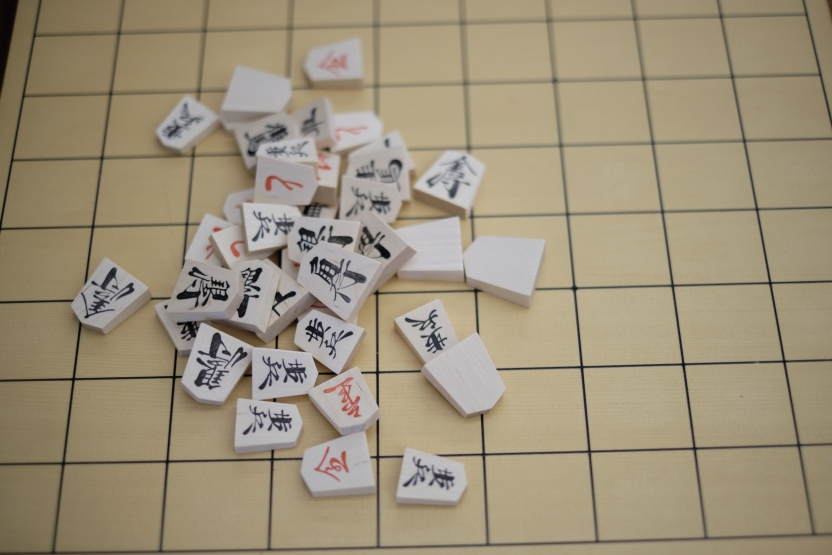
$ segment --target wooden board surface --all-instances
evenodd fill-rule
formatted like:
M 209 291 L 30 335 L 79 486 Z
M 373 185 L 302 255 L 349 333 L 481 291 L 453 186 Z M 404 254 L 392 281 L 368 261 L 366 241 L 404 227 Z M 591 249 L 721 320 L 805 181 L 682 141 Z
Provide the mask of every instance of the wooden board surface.
M 824 0 L 516 0 L 509 2 L 473 0 L 20 0 L 0 106 L 0 175 L 5 176 L 0 239 L 0 552 L 229 550 L 435 547 L 442 553 L 568 553 L 832 553 L 832 256 L 832 23 Z M 400 130 L 421 173 L 446 149 L 468 150 L 488 167 L 470 220 L 463 220 L 463 245 L 482 234 L 545 238 L 547 248 L 533 305 L 529 310 L 455 283 L 391 281 L 366 302 L 358 321 L 369 333 L 356 360 L 380 406 L 381 420 L 367 431 L 378 495 L 313 500 L 299 475 L 303 450 L 338 435 L 306 398 L 280 399 L 298 405 L 305 425 L 298 448 L 236 456 L 233 446 L 236 399 L 250 396 L 251 377 L 244 377 L 223 408 L 196 404 L 178 385 L 184 366 L 149 303 L 107 337 L 81 329 L 68 305 L 105 255 L 149 286 L 156 302 L 169 297 L 190 240 L 205 212 L 221 216 L 226 194 L 253 186 L 233 138 L 218 130 L 187 157 L 163 151 L 153 129 L 186 93 L 217 110 L 236 63 L 291 77 L 294 108 L 328 94 L 336 112 L 377 111 L 387 131 Z M 479 332 L 508 389 L 493 412 L 464 420 L 419 373 L 420 363 L 394 330 L 393 319 L 439 297 L 460 338 Z M 463 461 L 469 486 L 456 508 L 396 505 L 396 483 L 405 446 Z M 366 87 L 361 91 L 310 91 L 301 66 L 309 48 L 354 37 L 363 39 Z M 403 207 L 397 226 L 426 222 L 443 214 L 414 200 Z M 292 349 L 293 325 L 268 345 L 233 329 L 255 346 Z

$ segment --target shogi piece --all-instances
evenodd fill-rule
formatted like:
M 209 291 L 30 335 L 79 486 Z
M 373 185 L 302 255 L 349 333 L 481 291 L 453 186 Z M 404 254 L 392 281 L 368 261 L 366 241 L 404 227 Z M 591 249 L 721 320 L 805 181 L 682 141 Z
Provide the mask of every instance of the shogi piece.
M 410 448 L 405 448 L 396 496 L 397 504 L 457 505 L 467 486 L 467 479 L 463 463 Z
M 271 253 L 276 250 L 287 246 L 289 234 L 297 221 L 301 216 L 300 212 L 297 207 L 284 205 L 249 203 L 243 205 L 242 210 L 246 241 L 246 247 L 249 253 L 267 252 Z
M 243 299 L 227 324 L 256 333 L 265 333 L 270 319 L 270 312 L 279 281 L 279 275 L 273 270 L 273 264 L 258 260 L 242 261 L 234 266 L 233 270 L 239 272 L 243 278 Z
M 299 127 L 299 133 L 300 137 L 309 138 L 315 141 L 317 149 L 331 148 L 335 146 L 335 139 L 333 115 L 333 107 L 328 97 L 323 97 L 315 101 L 292 113 L 292 117 Z
M 291 279 L 297 280 L 300 265 L 289 258 L 289 248 L 280 251 L 280 261 L 281 267 L 287 275 L 293 278 Z M 291 236 L 290 239 L 291 242 Z
M 378 290 L 409 260 L 416 254 L 415 250 L 399 236 L 397 232 L 386 223 L 376 214 L 370 212 L 362 215 L 360 220 L 362 227 L 359 238 L 357 252 L 382 264 L 382 273 L 373 290 Z
M 298 135 L 297 126 L 293 119 L 286 113 L 277 113 L 241 126 L 235 132 L 235 138 L 247 169 L 253 170 L 257 163 L 256 155 L 261 146 L 276 142 L 296 139 Z
M 241 207 L 246 203 L 252 203 L 254 199 L 254 188 L 231 193 L 227 197 L 223 208 L 223 212 L 227 221 L 234 225 L 238 225 L 242 224 Z
M 286 78 L 241 66 L 237 66 L 233 75 L 220 111 L 220 118 L 224 127 L 229 131 L 241 125 L 284 110 L 292 96 L 291 82 Z
M 181 272 L 166 310 L 171 319 L 178 323 L 212 320 L 228 320 L 234 314 L 243 299 L 244 284 L 242 275 L 236 271 L 197 262 L 186 261 Z
M 312 310 L 298 320 L 294 341 L 297 346 L 337 374 L 341 372 L 350 365 L 366 335 L 366 331 L 358 326 L 348 323 L 317 310 Z
M 398 131 L 392 131 L 383 137 L 349 153 L 348 160 L 351 166 L 355 159 L 363 155 L 380 150 L 398 147 L 404 147 L 406 154 L 406 170 L 410 173 L 415 172 L 416 166 L 411 156 L 407 151 L 407 147 Z
M 300 316 L 301 319 L 306 317 L 307 313 L 312 310 L 317 310 L 334 318 L 341 320 L 337 315 L 319 301 L 316 298 L 316 300 L 309 309 Z M 347 323 L 357 326 L 360 326 L 359 321 L 359 314 L 355 314 L 357 315 L 352 319 L 347 321 Z
M 344 321 L 350 321 L 357 315 L 366 300 L 374 289 L 376 283 L 381 276 L 382 268 L 381 264 L 362 255 L 342 249 L 328 243 L 320 243 L 303 256 L 297 281 Z
M 338 211 L 338 207 L 325 204 L 321 204 L 314 202 L 311 204 L 306 206 L 300 207 L 301 209 L 302 216 L 310 218 L 335 219 Z M 337 196 L 335 200 L 337 203 Z
M 313 139 L 303 138 L 305 139 L 295 139 L 282 141 L 261 145 L 257 152 L 257 157 L 266 157 L 294 163 L 308 165 L 317 171 L 318 160 L 317 151 Z
M 213 233 L 232 227 L 232 223 L 209 214 L 205 214 L 196 232 L 189 248 L 185 256 L 185 260 L 203 263 L 218 266 L 222 266 L 222 261 L 219 257 L 209 239 Z
M 177 323 L 172 320 L 166 311 L 169 301 L 161 301 L 155 305 L 157 315 L 164 327 L 175 347 L 179 355 L 189 355 L 192 349 L 198 330 L 200 326 L 200 322 L 191 322 Z
M 414 187 L 414 195 L 417 200 L 443 211 L 465 218 L 469 216 L 485 170 L 485 165 L 469 154 L 453 151 L 446 151 L 422 176 Z
M 318 188 L 313 198 L 313 202 L 321 205 L 334 205 L 338 203 L 338 186 L 340 175 L 341 156 L 320 150 L 318 150 L 318 159 L 317 172 Z M 331 216 L 323 216 L 335 218 L 334 214 Z
M 378 214 L 385 222 L 390 223 L 395 222 L 402 205 L 402 199 L 395 184 L 390 184 L 344 176 L 342 182 L 340 205 L 341 218 L 349 220 L 359 220 L 363 214 L 370 213 Z
M 371 392 L 358 367 L 355 367 L 313 388 L 309 392 L 310 401 L 325 417 L 342 436 L 365 431 L 379 419 L 379 408 Z
M 356 112 L 339 114 L 334 115 L 336 145 L 331 149 L 333 153 L 344 154 L 381 138 L 383 131 L 383 122 L 372 112 Z
M 245 372 L 251 362 L 253 347 L 204 323 L 200 327 L 181 381 L 182 386 L 197 402 L 222 406 Z
M 297 446 L 303 427 L 301 416 L 296 405 L 244 399 L 238 399 L 237 404 L 234 447 L 237 454 L 292 448 Z
M 449 318 L 440 300 L 437 299 L 395 319 L 394 323 L 397 331 L 420 360 L 424 364 L 445 353 L 459 343 Z
M 318 376 L 318 372 L 312 356 L 305 352 L 274 349 L 254 348 L 252 364 L 252 398 L 258 400 L 284 397 L 307 394 L 314 386 Z
M 151 299 L 151 293 L 148 287 L 107 258 L 104 258 L 71 304 L 73 310 L 83 327 L 98 333 L 107 334 L 132 315 Z
M 483 236 L 477 238 L 468 248 L 463 255 L 467 283 L 471 286 L 525 307 L 530 307 L 539 275 L 544 253 L 545 240 L 505 237 Z
M 296 282 L 294 278 L 282 269 L 276 267 L 272 268 L 279 277 L 277 289 L 272 304 L 269 323 L 264 333 L 256 332 L 257 336 L 264 342 L 271 342 L 287 327 L 309 308 L 315 301 L 314 296 Z
M 261 251 L 254 253 L 250 253 L 246 246 L 245 228 L 241 225 L 236 225 L 210 234 L 209 240 L 224 267 L 230 268 L 243 261 L 264 259 L 277 250 L 276 248 Z
M 373 494 L 376 490 L 375 479 L 366 434 L 362 432 L 341 437 L 305 450 L 301 468 L 301 475 L 313 497 L 319 497 Z
M 357 38 L 312 49 L 307 55 L 304 67 L 305 72 L 313 88 L 362 89 L 363 85 L 364 73 L 361 40 Z
M 300 263 L 304 255 L 317 245 L 322 243 L 326 243 L 351 252 L 356 248 L 361 226 L 359 222 L 320 218 L 300 217 L 289 236 L 287 249 L 289 258 L 292 262 Z
M 465 282 L 460 221 L 458 217 L 453 217 L 397 229 L 399 236 L 416 250 L 416 255 L 404 264 L 397 274 L 399 279 L 412 280 L 458 282 Z
M 430 382 L 463 417 L 467 417 L 485 413 L 492 409 L 505 391 L 505 387 L 479 335 L 475 333 L 448 350 L 443 354 L 424 364 L 421 372 Z
M 356 156 L 350 156 L 349 165 L 345 176 L 375 181 L 395 186 L 402 200 L 409 201 L 411 198 L 409 172 L 407 168 L 407 152 L 403 146 L 385 148 Z
M 262 203 L 282 204 L 296 206 L 302 206 L 310 204 L 318 187 L 315 168 L 308 165 L 289 162 L 268 157 L 258 156 L 257 161 L 257 168 L 255 182 L 255 202 Z
M 182 154 L 186 154 L 211 134 L 219 127 L 220 121 L 216 114 L 198 101 L 189 96 L 185 96 L 156 130 L 156 135 L 164 148 Z

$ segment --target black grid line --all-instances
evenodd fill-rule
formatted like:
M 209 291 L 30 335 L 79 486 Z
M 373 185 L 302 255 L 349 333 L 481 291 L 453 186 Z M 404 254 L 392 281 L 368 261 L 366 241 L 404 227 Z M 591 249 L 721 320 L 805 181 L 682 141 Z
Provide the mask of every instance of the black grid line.
M 822 75 L 822 71 L 812 28 L 811 20 L 809 19 L 807 10 L 805 0 L 801 0 L 806 14 L 806 21 L 815 59 L 816 66 L 818 69 L 818 74 L 827 110 L 827 115 L 832 123 L 832 108 L 830 108 L 829 98 L 824 80 Z M 721 21 L 724 29 L 724 17 Z M 832 12 L 832 6 L 830 6 L 830 12 Z
M 578 345 L 581 363 L 580 366 L 582 377 L 582 388 L 583 386 L 583 372 L 585 368 L 604 367 L 610 366 L 585 366 L 583 363 L 582 351 L 580 340 L 580 327 L 578 319 L 577 290 L 582 289 L 609 288 L 619 288 L 619 286 L 599 287 L 580 287 L 575 286 L 574 271 L 574 264 L 572 264 L 572 278 L 573 286 L 561 288 L 540 288 L 547 290 L 571 289 L 573 292 L 573 298 L 575 309 L 576 322 L 578 329 Z M 590 477 L 592 480 L 591 463 L 592 453 L 631 451 L 650 451 L 679 450 L 688 451 L 692 449 L 688 448 L 676 448 L 632 450 L 592 450 L 589 443 L 589 422 L 587 416 L 586 394 L 584 388 L 584 402 L 585 420 L 587 428 L 587 451 L 569 451 L 551 452 L 552 454 L 567 453 L 587 453 L 590 461 Z M 801 467 L 802 465 L 802 455 L 801 448 L 805 446 L 827 446 L 832 444 L 824 443 L 813 444 L 811 443 L 801 443 L 797 434 L 798 430 L 795 421 L 795 433 L 798 440 L 797 444 L 787 444 L 746 446 L 695 447 L 695 437 L 691 437 L 694 442 L 694 455 L 697 449 L 732 449 L 755 448 L 792 447 L 796 447 L 801 455 Z M 381 299 L 380 295 L 391 294 L 424 293 L 424 291 L 414 291 L 410 292 L 377 292 L 375 296 L 376 300 L 376 306 L 375 308 L 376 316 L 376 396 L 378 400 L 380 371 L 379 356 L 379 337 L 378 333 L 379 325 L 378 317 L 379 311 L 379 303 Z M 0 464 L 0 466 L 6 466 L 26 464 L 33 464 L 54 465 L 61 464 L 61 477 L 63 477 L 63 470 L 67 465 L 84 464 L 102 464 L 98 462 L 70 462 L 66 461 L 66 452 L 69 434 L 69 427 L 72 405 L 72 395 L 70 395 L 69 409 L 70 413 L 67 418 L 67 426 L 66 437 L 64 443 L 64 450 L 63 461 L 60 463 L 6 463 Z M 481 456 L 483 461 L 483 470 L 485 475 L 485 466 L 487 456 L 519 455 L 528 454 L 542 454 L 537 452 L 503 453 L 486 453 L 485 444 L 484 427 L 481 419 L 481 430 L 483 435 L 482 454 L 470 453 L 449 454 L 444 456 L 451 456 L 466 457 Z M 126 464 L 132 462 L 150 463 L 157 462 L 166 462 L 166 468 L 165 491 L 167 482 L 167 464 L 173 463 L 194 462 L 222 462 L 225 460 L 217 460 L 201 459 L 188 461 L 184 460 L 173 461 L 169 460 L 170 438 L 170 430 L 169 428 L 168 445 L 168 455 L 164 461 L 120 461 L 104 462 L 108 464 Z M 674 310 L 675 308 L 675 287 L 688 286 L 734 285 L 749 285 L 747 284 L 673 284 L 672 267 L 671 270 L 671 284 L 635 286 L 638 287 L 671 287 L 674 297 Z M 832 280 L 822 280 L 794 282 L 773 282 L 769 273 L 769 281 L 751 284 L 768 285 L 771 291 L 772 304 L 775 302 L 773 288 L 773 284 L 786 283 L 830 283 Z M 578 544 L 592 543 L 593 542 L 568 541 L 566 542 L 545 542 L 523 543 L 495 543 L 492 545 L 545 545 Z M 97 227 L 132 227 L 128 226 L 95 226 L 95 209 L 94 207 L 93 218 L 93 222 L 91 226 L 75 226 L 73 227 L 90 228 L 90 240 L 88 254 L 87 268 L 89 268 L 94 230 Z M 776 535 L 756 535 L 736 537 L 736 539 L 763 538 L 805 537 L 805 534 L 778 534 Z M 738 361 L 727 362 L 686 363 L 682 354 L 682 367 L 698 364 L 706 364 L 710 365 L 723 364 L 755 364 L 760 361 L 753 361 L 737 362 Z M 375 457 L 377 462 L 377 479 L 379 475 L 379 467 L 378 463 L 380 459 L 393 459 L 400 458 L 402 456 L 380 455 L 379 433 L 377 423 L 377 453 Z M 599 540 L 603 543 L 624 543 L 642 541 L 675 541 L 693 539 L 697 538 L 672 538 L 664 540 L 653 540 L 649 539 L 637 540 L 617 540 L 611 541 Z M 466 124 L 468 141 L 467 152 L 471 152 L 470 139 L 470 123 L 467 111 L 467 87 L 471 84 L 464 81 L 462 85 L 466 90 Z M 118 50 L 118 41 L 116 44 L 116 54 L 114 61 L 114 68 L 108 101 L 107 115 L 104 126 L 108 125 L 109 113 L 109 109 L 113 94 L 112 89 L 112 81 L 115 77 L 115 67 Z M 521 215 L 517 216 L 511 215 L 476 216 L 472 214 L 470 225 L 471 225 L 472 237 L 475 238 L 475 218 L 480 217 L 529 217 L 526 215 Z M 787 361 L 784 353 L 782 340 L 778 322 L 778 335 L 780 338 L 780 344 L 782 360 L 764 361 L 785 364 L 791 362 L 808 362 L 803 360 L 793 361 Z M 758 208 L 755 193 L 755 208 L 751 209 L 741 209 L 736 211 L 749 211 L 754 210 L 757 215 L 762 240 L 763 231 L 761 223 L 759 213 L 767 208 Z M 204 15 L 205 19 L 202 32 L 203 36 L 202 49 L 202 56 L 204 56 L 204 39 L 207 27 L 207 21 L 208 11 L 207 0 L 205 0 L 205 10 Z M 561 171 L 564 172 L 563 179 L 564 197 L 565 203 L 568 199 L 567 196 L 564 165 L 563 162 L 563 149 L 559 148 L 561 159 Z M 72 381 L 74 390 L 74 385 L 75 381 L 91 379 L 120 379 L 118 378 L 77 378 L 73 369 L 73 378 L 67 378 L 57 379 L 57 381 Z M 378 29 L 378 0 L 374 0 L 374 28 Z M 55 532 L 53 536 L 53 548 L 52 552 L 55 552 L 55 545 L 57 541 L 57 528 L 60 515 L 56 515 L 55 528 Z M 99 158 L 87 158 L 92 159 L 100 160 L 102 165 L 105 158 L 103 154 L 106 141 L 106 134 L 107 130 L 105 126 L 104 138 L 102 141 L 102 156 Z M 378 81 L 378 52 L 379 48 L 378 39 L 376 39 L 375 49 L 376 77 Z M 577 213 L 570 213 L 568 207 L 568 202 L 565 206 L 567 211 L 557 216 L 565 216 L 568 223 L 571 217 L 578 215 Z M 555 92 L 556 114 L 560 114 L 558 102 L 556 81 L 553 80 Z M 811 207 L 785 208 L 769 208 L 775 210 L 792 209 L 796 210 L 805 209 L 815 209 L 819 207 Z M 375 87 L 375 105 L 377 114 L 379 110 L 378 93 L 378 87 Z M 8 303 L 35 302 L 71 302 L 69 301 L 36 301 L 4 301 Z M 377 520 L 377 547 L 380 546 L 380 520 Z M 380 519 L 380 508 L 379 493 L 376 493 L 376 499 L 378 519 Z M 680 350 L 682 349 L 681 332 L 680 334 L 678 319 L 678 310 L 676 311 L 677 325 L 677 331 L 679 331 L 679 338 Z M 272 470 L 269 482 L 273 481 L 274 461 L 274 451 L 271 452 Z M 271 510 L 273 497 L 272 492 L 272 487 L 270 482 L 269 510 L 271 515 Z M 268 521 L 269 531 L 269 540 L 268 545 L 271 550 L 271 516 Z M 221 551 L 248 552 L 255 550 L 241 549 L 225 549 Z M 100 187 L 101 169 L 99 165 L 99 175 L 96 196 L 96 209 L 97 207 L 98 188 Z M 572 257 L 571 231 L 568 227 L 568 231 L 570 250 L 570 260 Z M 488 534 L 487 501 L 487 493 L 485 497 L 486 509 L 486 534 Z M 652 213 L 661 213 L 664 225 L 664 214 L 674 212 L 671 210 L 666 211 L 663 209 L 657 212 Z M 734 17 L 732 16 L 723 16 L 721 13 L 719 17 L 723 25 L 723 33 L 725 33 L 724 24 L 724 18 Z M 663 144 L 652 141 L 649 143 L 644 143 L 653 146 L 655 164 L 655 144 Z M 173 382 L 175 387 L 176 380 L 175 376 L 176 368 L 176 357 L 174 357 L 174 375 Z M 3 380 L 1 381 L 54 381 L 56 380 Z M 289 28 L 291 29 L 291 6 L 294 0 L 289 0 L 290 8 Z M 458 292 L 473 292 L 476 300 L 478 293 L 476 290 L 464 290 Z M 466 21 L 462 20 L 458 23 L 461 28 L 470 23 Z M 145 377 L 151 379 L 170 379 L 169 377 L 161 376 L 157 377 Z M 807 503 L 808 501 L 808 486 L 806 485 L 805 472 L 804 473 L 804 486 L 806 487 Z M 193 178 L 193 161 L 195 156 L 192 152 L 191 181 Z M 78 346 L 76 343 L 75 365 L 77 368 Z M 542 369 L 577 368 L 579 367 L 552 367 L 550 368 L 539 368 Z M 597 533 L 597 518 L 595 519 L 596 537 L 595 542 L 599 541 Z M 477 329 L 479 332 L 479 312 L 477 307 Z M 171 398 L 171 425 L 172 423 L 173 399 L 173 395 Z M 671 364 L 654 366 L 679 366 L 678 362 Z M 301 460 L 298 458 L 282 458 L 278 460 Z M 197 550 L 177 550 L 173 552 L 192 552 Z M 623 367 L 634 366 L 653 366 L 651 365 L 619 365 Z M 754 141 L 742 139 L 743 145 Z M 390 546 L 396 548 L 409 548 L 412 546 Z M 123 14 L 123 1 L 119 20 L 121 21 Z M 782 139 L 774 139 L 766 141 L 775 142 L 780 142 Z M 6 194 L 8 194 L 9 180 L 7 177 Z M 633 18 L 619 18 L 624 21 L 631 21 Z M 143 551 L 125 551 L 120 553 L 127 553 L 134 552 L 139 553 Z M 702 506 L 703 516 L 703 526 L 705 526 L 704 515 L 704 506 Z M 634 18 L 636 19 L 664 19 L 666 18 Z M 228 463 L 232 461 L 237 462 L 239 459 L 227 459 Z M 558 118 L 558 131 L 560 137 L 560 121 Z M 2 224 L 2 211 L 0 211 L 0 227 Z M 58 510 L 60 512 L 60 496 L 57 504 Z M 188 202 L 190 207 L 190 190 L 191 182 L 189 189 Z M 80 325 L 79 330 L 77 343 L 80 343 Z M 250 459 L 256 462 L 262 462 L 263 459 Z M 460 6 L 464 8 L 464 0 L 460 0 Z M 829 105 L 828 98 L 825 97 L 827 104 L 827 112 L 829 109 Z M 593 512 L 595 500 L 594 489 L 593 490 Z M 501 371 L 514 370 L 510 368 L 502 368 Z M 515 368 L 518 370 L 527 370 L 533 368 Z M 693 423 L 691 418 L 691 432 L 693 436 Z M 703 212 L 720 211 L 718 210 L 701 210 Z M 822 76 L 818 74 L 811 75 L 821 77 L 821 83 L 823 84 Z M 31 229 L 29 228 L 3 228 L 6 229 Z M 549 40 L 552 41 L 551 32 L 549 28 Z M 175 224 L 188 226 L 189 222 L 187 219 L 185 224 Z M 665 228 L 665 240 L 667 246 L 667 233 Z M 668 248 L 668 262 L 670 265 L 669 246 Z M 826 536 L 831 535 L 822 533 L 815 535 Z M 284 549 L 278 548 L 273 548 L 277 551 L 284 551 Z M 552 57 L 553 72 L 554 74 L 554 57 Z M 287 74 L 291 65 L 287 63 Z M 20 124 L 20 114 L 18 117 L 18 129 Z M 187 233 L 185 239 L 185 247 L 187 247 Z M 794 418 L 794 405 L 792 404 L 793 420 Z M 811 504 L 809 504 L 810 518 L 811 520 Z M 688 408 L 690 412 L 690 402 L 688 398 Z M 491 543 L 487 537 L 486 541 L 487 545 Z M 732 83 L 735 83 L 735 79 L 732 74 Z M 46 35 L 33 35 L 33 43 L 35 36 L 44 36 Z M 5 210 L 5 199 L 4 197 L 3 210 Z M 817 359 L 825 362 L 829 359 Z M 63 486 L 59 487 L 59 496 Z M 749 168 L 750 174 L 750 161 L 747 160 Z M 768 262 L 766 258 L 767 273 L 768 271 Z M 202 68 L 202 58 L 200 61 L 200 68 Z M 164 507 L 162 519 L 164 524 Z M 549 7 L 548 2 L 546 8 L 548 13 Z M 649 116 L 649 99 L 648 102 L 648 118 Z M 547 21 L 551 21 L 547 13 Z M 701 486 L 700 488 L 700 504 L 701 502 Z M 470 544 L 473 546 L 478 546 L 481 544 Z M 677 17 L 667 19 L 682 19 Z M 815 55 L 817 60 L 817 50 L 815 50 Z M 290 47 L 291 49 L 291 38 L 289 38 Z M 828 138 L 818 139 L 819 140 L 828 140 Z M 550 48 L 550 55 L 554 52 Z M 31 49 L 29 60 L 31 63 Z M 291 51 L 287 57 L 291 58 Z M 21 100 L 21 114 L 23 103 Z M 639 45 L 639 53 L 641 56 L 640 45 Z M 790 400 L 791 403 L 791 392 L 789 392 Z M 776 305 L 774 308 L 776 318 Z M 346 549 L 338 547 L 333 549 Z M 697 480 L 698 478 L 698 466 L 697 468 Z M 780 15 L 778 14 L 766 14 L 769 15 Z M 694 19 L 701 19 L 701 17 L 697 17 Z M 737 96 L 735 87 L 735 98 Z M 436 150 L 426 148 L 425 150 Z M 463 43 L 466 41 L 463 36 Z M 430 219 L 428 218 L 417 218 L 420 219 Z M 135 378 L 124 378 L 127 379 L 137 379 Z M 608 215 L 612 213 L 602 213 Z M 60 227 L 54 229 L 64 229 Z M 813 534 L 815 534 L 814 527 L 813 528 Z M 160 550 L 162 545 L 160 540 Z M 716 141 L 706 141 L 709 142 L 718 142 Z M 728 141 L 731 142 L 740 142 L 738 141 Z M 11 165 L 9 175 L 11 174 Z M 788 382 L 788 373 L 786 377 Z M 329 548 L 323 548 L 324 551 Z M 464 12 L 462 10 L 461 17 Z M 163 533 L 161 537 L 163 540 Z
M 800 437 L 795 410 L 789 374 L 785 364 L 783 370 L 786 384 L 791 412 L 793 428 L 798 447 L 797 452 L 799 458 L 811 533 L 815 534 L 814 518 L 811 505 L 809 501 L 809 488 L 802 451 L 800 447 Z M 773 285 L 771 281 L 771 273 L 763 228 L 759 210 L 755 210 L 762 245 L 771 302 L 782 360 L 786 359 L 781 329 Z M 724 19 L 720 18 L 720 22 L 726 47 L 729 69 L 732 75 L 731 80 L 741 134 L 745 139 L 745 127 L 740 106 L 739 96 L 736 86 L 736 81 L 733 76 L 733 65 Z M 755 208 L 758 204 L 754 179 L 746 143 L 743 144 Z M 721 15 L 722 13 L 722 0 L 717 0 L 717 5 Z M 826 100 L 825 90 L 823 96 Z M 807 20 L 807 26 L 811 26 Z
M 585 371 L 577 293 L 574 258 L 574 252 L 568 194 L 564 147 L 559 145 L 558 150 L 561 172 L 561 184 L 564 204 L 569 252 L 572 297 L 573 301 L 581 383 L 581 388 L 587 450 L 588 472 L 589 477 L 592 509 L 594 541 L 599 542 L 597 501 L 593 468 L 591 437 L 586 390 Z M 561 123 L 562 113 L 560 102 L 559 87 L 553 78 L 553 94 L 555 105 L 557 139 L 558 143 L 562 145 L 563 132 Z M 547 25 L 547 35 L 549 46 L 550 64 L 552 76 L 557 77 L 557 66 L 553 25 Z M 551 10 L 550 3 L 546 1 L 545 8 L 548 16 Z
M 674 277 L 661 184 L 661 180 L 655 143 L 653 142 L 654 136 L 652 113 L 645 75 L 644 56 L 639 22 L 634 22 L 634 26 L 642 83 L 648 127 L 651 141 L 651 147 L 664 239 L 670 285 L 681 365 L 687 407 L 687 411 L 696 478 L 702 528 L 704 537 L 708 538 L 708 532 L 702 488 L 693 415 L 691 405 L 681 326 L 674 282 Z M 636 11 L 636 0 L 631 0 L 631 5 L 634 12 Z
M 74 393 L 77 371 L 82 327 L 79 321 L 70 393 L 61 468 L 58 491 L 58 497 L 52 541 L 52 553 L 56 552 L 57 544 L 64 479 L 74 397 Z M 91 257 L 95 231 L 95 224 L 102 174 L 109 121 L 109 117 L 112 100 L 112 96 L 110 93 L 107 100 L 99 164 L 91 223 L 85 274 L 83 281 L 86 282 L 90 272 Z M 116 37 L 112 71 L 109 89 L 111 94 L 114 86 L 120 39 L 120 33 Z M 122 23 L 124 11 L 124 0 L 121 0 L 119 8 L 119 31 Z M 38 8 L 38 16 L 42 5 L 39 1 Z
M 382 521 L 381 498 L 381 465 L 380 460 L 381 446 L 380 435 L 381 419 L 376 420 L 376 453 L 375 457 L 376 465 L 376 490 L 375 494 L 376 516 L 376 547 L 381 548 L 381 531 Z M 381 12 L 380 0 L 373 0 L 373 58 L 374 78 L 375 84 L 379 83 L 381 74 L 380 57 L 381 48 L 380 44 Z M 373 295 L 375 302 L 375 331 L 376 335 L 375 342 L 376 355 L 375 360 L 376 392 L 376 403 L 380 408 L 380 351 L 379 328 L 379 307 L 380 297 L 377 290 Z M 380 90 L 377 86 L 373 88 L 373 103 L 375 114 L 380 115 Z

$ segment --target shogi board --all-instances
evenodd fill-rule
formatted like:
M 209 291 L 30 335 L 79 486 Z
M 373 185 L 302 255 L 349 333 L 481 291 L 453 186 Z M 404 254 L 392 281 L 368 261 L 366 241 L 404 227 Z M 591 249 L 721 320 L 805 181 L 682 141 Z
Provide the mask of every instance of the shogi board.
M 506 553 L 831 553 L 832 535 L 832 130 L 828 108 L 832 86 L 832 21 L 824 0 L 572 1 L 563 0 L 394 2 L 390 0 L 237 2 L 190 0 L 172 2 L 20 0 L 0 102 L 0 175 L 4 175 L 0 254 L 0 552 L 235 551 L 443 546 L 441 553 Z M 367 431 L 379 494 L 314 500 L 299 475 L 303 451 L 338 434 L 303 396 L 279 400 L 297 406 L 305 424 L 297 448 L 237 456 L 233 447 L 236 400 L 251 394 L 251 379 L 245 376 L 222 408 L 195 403 L 178 385 L 184 365 L 154 313 L 155 303 L 169 298 L 190 240 L 205 212 L 221 217 L 226 194 L 253 187 L 233 138 L 219 130 L 184 157 L 165 152 L 153 131 L 186 93 L 217 112 L 236 63 L 292 78 L 292 109 L 328 94 L 336 113 L 377 110 L 387 132 L 398 129 L 422 172 L 447 149 L 472 152 L 487 168 L 470 219 L 462 222 L 465 248 L 476 235 L 543 237 L 547 251 L 531 308 L 524 308 L 460 284 L 392 280 L 366 302 L 358 320 L 369 333 L 355 361 L 380 405 L 381 420 Z M 440 298 L 459 338 L 479 332 L 507 388 L 490 413 L 464 420 L 419 373 L 421 365 L 392 327 L 394 318 Z M 106 337 L 81 329 L 68 305 L 105 255 L 142 279 L 155 298 Z M 396 484 L 406 446 L 465 463 L 468 487 L 457 507 L 396 505 Z M 301 68 L 307 49 L 353 37 L 363 40 L 366 81 L 364 91 L 311 91 Z M 395 226 L 419 223 L 446 215 L 411 200 Z M 215 321 L 214 325 L 258 347 L 292 349 L 293 325 L 268 345 Z

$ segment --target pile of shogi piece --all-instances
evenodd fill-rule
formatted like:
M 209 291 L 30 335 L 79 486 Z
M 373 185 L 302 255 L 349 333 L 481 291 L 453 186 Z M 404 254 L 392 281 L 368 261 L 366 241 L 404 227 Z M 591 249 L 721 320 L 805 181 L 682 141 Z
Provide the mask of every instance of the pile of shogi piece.
M 185 155 L 221 125 L 238 140 L 242 163 L 254 174 L 254 188 L 228 195 L 222 218 L 206 213 L 190 245 L 171 298 L 155 305 L 159 318 L 180 354 L 190 355 L 180 384 L 198 402 L 222 406 L 250 365 L 252 377 L 251 399 L 238 399 L 234 445 L 237 453 L 296 447 L 304 425 L 296 406 L 273 400 L 305 394 L 342 437 L 305 450 L 301 473 L 313 497 L 375 493 L 376 487 L 365 431 L 379 419 L 379 408 L 358 367 L 350 367 L 366 335 L 357 318 L 364 301 L 392 278 L 464 283 L 526 307 L 531 304 L 543 256 L 544 240 L 486 236 L 477 238 L 463 254 L 460 218 L 468 218 L 486 167 L 469 153 L 447 151 L 410 187 L 417 170 L 399 132 L 384 134 L 382 121 L 372 112 L 336 114 L 326 96 L 290 113 L 291 85 L 287 78 L 237 66 L 219 114 L 186 95 L 156 130 L 164 147 Z M 423 363 L 422 373 L 464 418 L 491 411 L 506 389 L 480 337 L 476 333 L 460 341 L 441 302 L 437 299 L 394 320 L 395 329 Z M 152 298 L 148 287 L 106 257 L 71 305 L 83 326 L 106 335 Z M 408 448 L 404 454 L 397 495 L 399 503 L 457 504 L 467 485 L 463 463 Z M 360 41 L 356 39 L 311 50 L 304 68 L 313 86 L 347 88 L 364 86 Z M 297 320 L 294 342 L 300 351 L 256 348 L 210 325 L 218 321 L 251 332 L 266 344 Z M 402 206 L 414 198 L 453 215 L 423 224 L 392 228 Z M 316 361 L 336 375 L 317 387 Z

